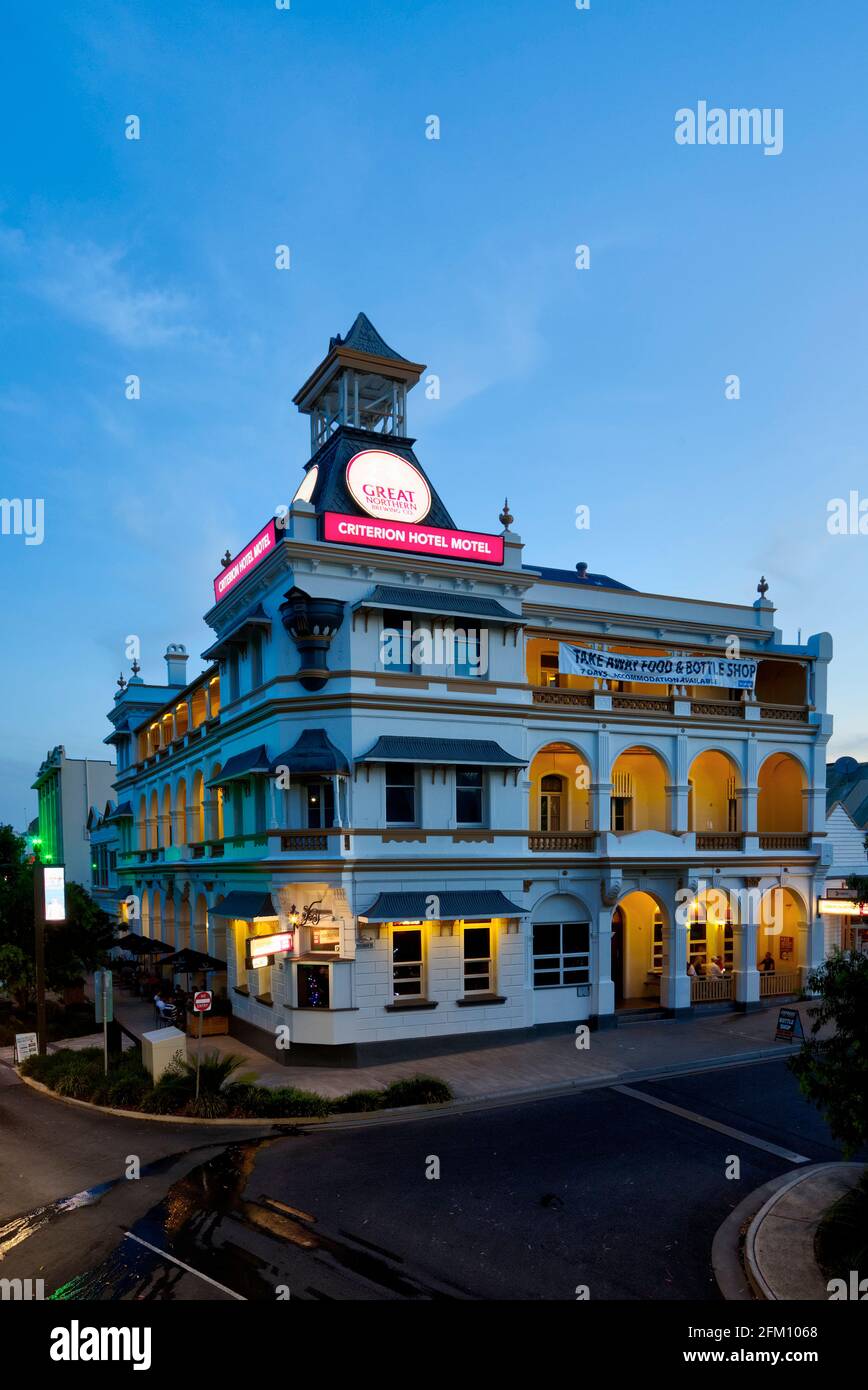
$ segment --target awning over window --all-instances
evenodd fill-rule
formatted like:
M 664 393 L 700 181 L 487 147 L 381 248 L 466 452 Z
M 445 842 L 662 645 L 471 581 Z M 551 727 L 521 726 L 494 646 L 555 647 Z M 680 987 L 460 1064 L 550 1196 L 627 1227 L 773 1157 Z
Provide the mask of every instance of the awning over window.
M 232 891 L 217 906 L 209 909 L 210 916 L 252 921 L 261 918 L 277 918 L 277 914 L 270 894 L 253 891 Z
M 114 821 L 133 818 L 133 810 L 130 802 L 121 803 L 103 818 L 107 821 Z
M 367 754 L 356 760 L 361 763 L 382 762 L 407 762 L 440 765 L 500 766 L 505 767 L 526 766 L 527 760 L 510 755 L 494 740 L 469 740 L 417 737 L 381 736 Z
M 290 749 L 273 760 L 271 767 L 272 772 L 276 772 L 278 768 L 285 767 L 289 768 L 290 774 L 295 776 L 325 774 L 349 774 L 349 766 L 347 758 L 331 741 L 323 728 L 304 730 L 297 741 Z
M 231 647 L 243 644 L 254 630 L 259 629 L 270 632 L 271 622 L 261 603 L 248 609 L 239 620 L 210 647 L 200 655 L 206 660 L 216 660 L 226 656 Z
M 369 596 L 356 604 L 355 608 L 396 609 L 411 612 L 429 612 L 441 616 L 468 618 L 483 618 L 503 624 L 520 624 L 524 622 L 522 615 L 512 613 L 498 601 L 488 598 L 439 590 L 414 589 L 397 586 L 377 585 Z
M 510 901 L 500 890 L 444 891 L 432 891 L 389 892 L 381 893 L 367 911 L 360 914 L 360 920 L 374 923 L 428 920 L 432 905 L 437 915 L 430 920 L 487 920 L 491 918 L 514 918 L 525 914 L 526 910 Z
M 206 783 L 209 788 L 218 787 L 236 780 L 245 779 L 255 775 L 268 775 L 271 771 L 271 764 L 265 745 L 260 745 L 254 748 L 230 757 L 219 774 Z

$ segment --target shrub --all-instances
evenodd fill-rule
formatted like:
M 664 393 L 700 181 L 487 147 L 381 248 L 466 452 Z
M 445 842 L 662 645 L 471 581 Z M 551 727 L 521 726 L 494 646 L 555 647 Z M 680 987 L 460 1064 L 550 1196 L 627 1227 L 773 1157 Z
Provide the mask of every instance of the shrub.
M 274 1088 L 268 1092 L 270 1098 L 264 1113 L 274 1118 L 307 1116 L 312 1117 L 329 1115 L 333 1108 L 333 1103 L 321 1095 L 291 1087 Z
M 452 1099 L 452 1093 L 448 1084 L 438 1078 L 422 1075 L 397 1080 L 385 1088 L 381 1102 L 384 1107 L 395 1107 L 430 1104 L 443 1104 Z
M 196 1099 L 189 1100 L 184 1110 L 185 1115 L 206 1119 L 221 1118 L 230 1113 L 230 1105 L 226 1097 L 218 1092 L 205 1091 Z
M 141 1108 L 145 1113 L 162 1115 L 180 1113 L 187 1101 L 188 1097 L 179 1095 L 178 1089 L 170 1086 L 157 1085 L 146 1092 L 141 1100 Z
M 360 1089 L 336 1099 L 333 1103 L 333 1108 L 336 1113 L 353 1113 L 377 1110 L 382 1107 L 384 1091 Z

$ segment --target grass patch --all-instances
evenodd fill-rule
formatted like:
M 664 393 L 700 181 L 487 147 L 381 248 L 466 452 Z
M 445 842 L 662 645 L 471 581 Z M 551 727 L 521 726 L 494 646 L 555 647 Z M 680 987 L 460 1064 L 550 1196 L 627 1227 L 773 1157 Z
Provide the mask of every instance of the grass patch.
M 419 1104 L 443 1104 L 453 1097 L 448 1085 L 437 1078 L 422 1075 L 398 1080 L 382 1090 L 358 1090 L 334 1099 L 290 1086 L 273 1088 L 261 1087 L 247 1074 L 241 1074 L 242 1058 L 213 1052 L 202 1057 L 197 1098 L 195 1061 L 178 1062 L 167 1069 L 155 1086 L 143 1065 L 139 1051 L 136 1047 L 109 1059 L 109 1076 L 105 1077 L 103 1054 L 99 1047 L 79 1050 L 65 1049 L 43 1057 L 30 1057 L 21 1067 L 22 1073 L 47 1086 L 61 1096 L 157 1115 L 184 1115 L 202 1118 L 305 1118 L 370 1111 Z

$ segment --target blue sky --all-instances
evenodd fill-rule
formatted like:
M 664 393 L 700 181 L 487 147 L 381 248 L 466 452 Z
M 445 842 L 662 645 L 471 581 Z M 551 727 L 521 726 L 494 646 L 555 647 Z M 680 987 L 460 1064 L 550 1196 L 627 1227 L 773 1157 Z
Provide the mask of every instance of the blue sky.
M 0 817 L 20 825 L 36 806 L 29 784 L 46 749 L 62 741 L 71 756 L 106 756 L 103 737 L 128 633 L 142 638 L 144 677 L 163 681 L 165 642 L 182 640 L 196 656 L 209 642 L 203 615 L 223 550 L 237 550 L 294 490 L 308 454 L 308 428 L 290 398 L 336 334 L 363 308 L 391 344 L 441 376 L 441 400 L 409 397 L 417 451 L 460 526 L 490 531 L 507 491 L 529 561 L 602 570 L 645 590 L 750 603 L 764 571 L 786 640 L 828 628 L 836 640 L 830 699 L 837 725 L 831 752 L 868 757 L 864 599 L 868 537 L 827 534 L 827 501 L 856 489 L 866 497 L 866 217 L 864 63 L 868 16 L 842 0 L 697 5 L 696 0 L 592 0 L 589 12 L 563 0 L 293 0 L 288 13 L 263 0 L 43 6 L 8 0 L 0 97 L 5 150 L 0 177 L 0 453 L 3 496 L 45 498 L 44 544 L 0 535 L 0 633 L 5 678 L 0 689 Z M 775 158 L 754 146 L 677 146 L 674 111 L 698 104 L 784 108 L 784 150 Z M 274 270 L 276 244 L 291 245 L 292 270 Z M 576 244 L 591 246 L 591 270 L 574 269 Z M 142 400 L 125 400 L 127 374 L 141 376 Z M 726 374 L 740 375 L 741 400 L 724 399 Z M 577 505 L 591 507 L 591 530 L 575 531 Z M 141 140 L 124 138 L 127 115 L 140 116 Z M 441 118 L 441 140 L 425 139 L 426 116 Z

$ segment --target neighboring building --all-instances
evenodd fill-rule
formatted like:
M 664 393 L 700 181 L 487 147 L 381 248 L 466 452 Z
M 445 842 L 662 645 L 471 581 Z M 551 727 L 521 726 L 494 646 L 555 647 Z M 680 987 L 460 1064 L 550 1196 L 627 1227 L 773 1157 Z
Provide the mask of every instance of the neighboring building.
M 294 400 L 311 419 L 312 455 L 287 515 L 271 519 L 240 553 L 225 557 L 206 619 L 215 633 L 202 674 L 186 682 L 183 649 L 169 649 L 168 689 L 133 681 L 118 692 L 112 713 L 121 888 L 140 899 L 143 931 L 177 945 L 193 944 L 226 961 L 233 1033 L 283 1061 L 332 1060 L 433 1051 L 445 1038 L 617 1021 L 623 1011 L 642 1007 L 677 1016 L 708 1000 L 745 1009 L 798 990 L 825 950 L 818 904 L 826 873 L 825 805 L 826 677 L 833 644 L 826 633 L 786 646 L 762 581 L 752 606 L 646 593 L 604 575 L 528 563 L 506 505 L 496 534 L 460 531 L 415 455 L 406 424 L 406 396 L 425 368 L 392 352 L 361 314 L 344 340 L 338 337 Z M 725 979 L 687 978 L 688 961 L 706 964 L 717 954 L 728 966 Z M 777 968 L 761 977 L 757 964 L 770 950 Z M 274 1044 L 288 1030 L 291 1052 Z
M 32 785 L 38 794 L 38 833 L 40 855 L 44 863 L 64 864 L 66 879 L 89 889 L 91 878 L 88 820 L 92 805 L 104 805 L 111 795 L 116 768 L 110 761 L 67 758 L 63 745 L 59 745 L 50 751 L 43 762 Z
M 825 924 L 825 943 L 827 955 L 835 947 L 844 950 L 856 950 L 868 954 L 868 919 L 855 911 L 847 912 L 843 904 L 853 903 L 853 895 L 846 885 L 847 878 L 852 875 L 868 876 L 868 852 L 865 847 L 866 829 L 857 824 L 843 802 L 831 799 L 833 792 L 829 791 L 830 802 L 826 820 L 827 843 L 832 851 L 824 889 L 822 914 Z M 856 760 L 840 759 L 828 772 L 828 777 L 842 763 Z M 834 784 L 841 786 L 837 777 Z
M 89 889 L 92 897 L 114 921 L 125 917 L 121 910 L 121 896 L 117 868 L 117 860 L 120 843 L 120 833 L 116 815 L 116 804 L 109 799 L 101 810 L 95 806 L 91 807 L 87 824 L 90 847 L 90 865 L 91 871 Z
M 856 826 L 864 832 L 868 831 L 868 763 L 860 763 L 852 757 L 841 757 L 827 767 L 827 800 L 830 807 L 836 803 L 840 803 Z

